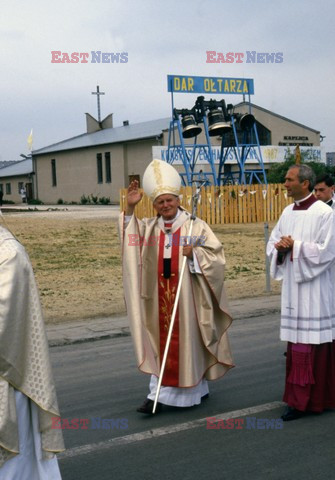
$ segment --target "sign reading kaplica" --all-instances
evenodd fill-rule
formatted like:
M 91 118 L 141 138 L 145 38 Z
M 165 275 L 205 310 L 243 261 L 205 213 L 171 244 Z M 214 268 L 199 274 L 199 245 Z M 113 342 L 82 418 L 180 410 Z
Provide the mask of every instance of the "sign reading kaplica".
M 253 79 L 240 78 L 214 77 L 184 76 L 180 75 L 168 75 L 167 79 L 168 81 L 168 92 L 193 93 L 241 94 L 254 94 L 254 86 Z
M 51 63 L 128 63 L 128 52 L 104 52 L 100 51 L 82 52 L 71 52 L 71 53 L 59 51 L 51 51 Z

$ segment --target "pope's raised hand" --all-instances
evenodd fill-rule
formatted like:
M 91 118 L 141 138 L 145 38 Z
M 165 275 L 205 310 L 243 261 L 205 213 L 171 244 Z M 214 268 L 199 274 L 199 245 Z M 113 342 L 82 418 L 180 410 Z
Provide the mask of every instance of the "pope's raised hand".
M 127 211 L 128 213 L 132 213 L 135 206 L 139 203 L 142 198 L 143 194 L 139 190 L 139 185 L 137 180 L 133 180 L 130 184 L 128 188 L 127 195 Z

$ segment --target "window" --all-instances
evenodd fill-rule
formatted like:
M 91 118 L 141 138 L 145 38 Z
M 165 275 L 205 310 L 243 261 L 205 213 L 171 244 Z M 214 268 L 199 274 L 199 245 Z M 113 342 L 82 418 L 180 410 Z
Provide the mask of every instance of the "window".
M 0 184 L 0 192 L 1 192 L 5 191 L 3 189 L 3 184 Z
M 53 187 L 57 186 L 57 182 L 56 167 L 56 161 L 57 160 L 53 159 L 51 161 L 51 167 L 52 181 L 52 185 Z
M 7 195 L 11 195 L 11 183 L 6 183 L 6 193 Z
M 18 193 L 20 194 L 22 189 L 24 188 L 24 182 L 18 182 Z
M 106 183 L 111 183 L 111 163 L 110 152 L 106 152 L 105 155 L 105 169 L 106 179 Z
M 97 181 L 99 184 L 103 183 L 103 177 L 102 160 L 102 155 L 103 154 L 99 153 L 97 155 Z

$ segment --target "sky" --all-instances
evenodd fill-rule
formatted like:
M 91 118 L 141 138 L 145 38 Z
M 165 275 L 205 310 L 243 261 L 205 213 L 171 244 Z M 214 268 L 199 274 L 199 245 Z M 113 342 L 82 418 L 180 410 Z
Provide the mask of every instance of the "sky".
M 1 103 L 0 136 L 0 160 L 17 160 L 29 153 L 27 138 L 32 128 L 34 150 L 86 132 L 85 112 L 97 118 L 97 97 L 91 94 L 98 84 L 105 95 L 101 97 L 101 118 L 113 113 L 114 126 L 120 126 L 125 119 L 132 123 L 171 116 L 171 97 L 167 90 L 167 74 L 180 75 L 254 78 L 255 94 L 251 97 L 252 102 L 321 132 L 325 138 L 322 144 L 327 151 L 335 151 L 335 96 L 333 92 L 335 65 L 334 47 L 335 43 L 335 2 L 331 0 L 278 0 L 274 3 L 267 0 L 140 0 L 80 0 L 56 0 L 49 2 L 42 0 L 13 0 L 6 2 L 2 0 L 0 24 Z M 224 56 L 229 52 L 245 54 L 242 63 L 206 63 L 207 51 L 221 52 Z M 261 53 L 282 53 L 282 63 L 246 63 L 246 51 Z M 53 51 L 70 54 L 76 52 L 86 54 L 87 63 L 52 63 Z M 123 53 L 128 62 L 92 63 L 92 52 Z M 198 94 L 176 93 L 174 97 L 175 108 L 192 108 Z M 243 100 L 240 95 L 213 95 L 209 97 L 235 104 Z

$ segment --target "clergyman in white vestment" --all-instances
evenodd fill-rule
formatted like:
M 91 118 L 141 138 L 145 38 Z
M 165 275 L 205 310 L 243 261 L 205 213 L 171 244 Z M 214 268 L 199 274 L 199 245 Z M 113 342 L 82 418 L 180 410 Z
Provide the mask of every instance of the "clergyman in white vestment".
M 310 167 L 303 165 L 295 165 L 288 170 L 285 179 L 285 186 L 289 195 L 294 199 L 294 203 L 286 207 L 272 232 L 267 247 L 267 253 L 271 259 L 271 273 L 274 278 L 282 281 L 280 340 L 288 341 L 285 390 L 283 399 L 289 406 L 281 418 L 286 421 L 300 418 L 306 411 L 321 412 L 328 408 L 335 408 L 335 297 L 334 293 L 335 263 L 335 243 L 334 214 L 332 209 L 313 195 L 315 177 Z

